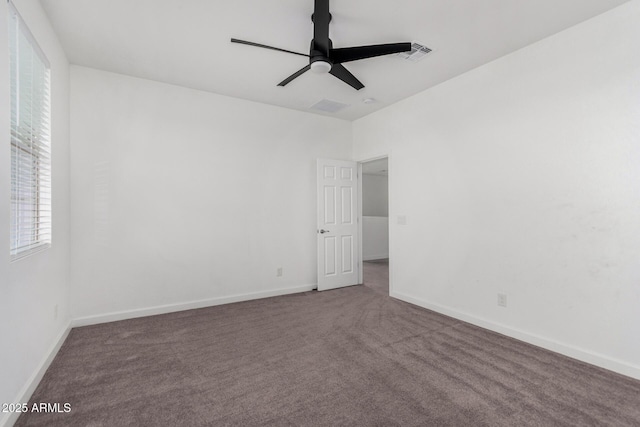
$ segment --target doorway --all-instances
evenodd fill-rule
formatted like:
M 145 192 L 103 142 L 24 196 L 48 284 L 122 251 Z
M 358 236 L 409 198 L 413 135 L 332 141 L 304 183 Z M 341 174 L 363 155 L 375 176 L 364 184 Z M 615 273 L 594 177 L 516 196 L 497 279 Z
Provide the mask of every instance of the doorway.
M 361 180 L 361 222 L 362 250 L 363 284 L 376 292 L 389 295 L 389 181 L 389 157 L 382 157 L 371 160 L 360 162 Z

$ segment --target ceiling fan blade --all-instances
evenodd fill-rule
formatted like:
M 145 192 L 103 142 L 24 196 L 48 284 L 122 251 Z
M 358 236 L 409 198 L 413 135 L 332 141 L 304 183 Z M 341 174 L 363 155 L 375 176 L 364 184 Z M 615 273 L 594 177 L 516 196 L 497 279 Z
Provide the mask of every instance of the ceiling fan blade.
M 379 56 L 410 51 L 411 51 L 411 44 L 409 41 L 404 43 L 397 43 L 374 45 L 353 47 L 333 49 L 330 52 L 329 58 L 335 63 L 342 63 Z
M 361 82 L 342 65 L 340 64 L 334 64 L 329 72 L 333 75 L 351 86 L 357 90 L 361 90 L 364 86 Z
M 329 34 L 329 24 L 331 17 L 329 9 L 329 0 L 315 0 L 314 5 L 313 21 L 314 25 L 314 43 L 315 49 L 319 50 L 323 55 L 328 56 L 330 47 Z
M 291 82 L 293 80 L 301 75 L 310 69 L 310 65 L 307 65 L 278 84 L 278 86 L 284 86 Z
M 256 43 L 237 39 L 233 38 L 231 38 L 231 42 L 234 43 L 244 44 L 247 45 L 257 47 L 273 50 L 278 51 L 289 53 L 306 57 L 309 57 L 309 55 L 296 52 L 288 50 L 278 48 L 266 45 Z

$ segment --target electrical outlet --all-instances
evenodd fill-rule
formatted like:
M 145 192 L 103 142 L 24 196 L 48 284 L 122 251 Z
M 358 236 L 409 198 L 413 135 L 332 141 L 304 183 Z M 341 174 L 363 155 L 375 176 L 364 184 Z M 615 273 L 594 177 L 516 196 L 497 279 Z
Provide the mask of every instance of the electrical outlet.
M 55 304 L 54 307 L 54 311 L 53 309 L 54 313 L 53 313 L 54 315 L 54 319 L 55 321 L 58 317 L 58 304 Z
M 507 307 L 507 295 L 503 293 L 498 293 L 497 298 L 497 302 L 498 306 L 505 307 Z
M 282 267 L 278 267 L 277 269 L 276 276 L 279 277 L 283 276 L 283 269 Z
M 407 225 L 407 217 L 404 215 L 399 215 L 397 218 L 397 224 L 400 225 Z

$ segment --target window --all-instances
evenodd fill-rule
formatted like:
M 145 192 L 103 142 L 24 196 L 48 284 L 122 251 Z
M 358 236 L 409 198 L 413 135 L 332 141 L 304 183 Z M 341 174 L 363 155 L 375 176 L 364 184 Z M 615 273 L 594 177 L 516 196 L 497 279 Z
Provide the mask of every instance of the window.
M 11 107 L 11 190 L 10 253 L 13 260 L 26 256 L 36 251 L 49 247 L 51 243 L 51 161 L 50 138 L 50 76 L 49 63 L 12 4 L 10 3 L 9 23 Z

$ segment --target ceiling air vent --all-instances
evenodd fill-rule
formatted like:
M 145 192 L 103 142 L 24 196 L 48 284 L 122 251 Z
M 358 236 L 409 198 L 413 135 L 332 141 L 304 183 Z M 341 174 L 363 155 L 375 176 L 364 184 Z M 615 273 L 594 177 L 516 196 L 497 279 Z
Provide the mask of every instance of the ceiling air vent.
M 412 61 L 412 62 L 416 62 L 424 58 L 428 54 L 433 51 L 421 43 L 414 41 L 412 43 L 412 47 L 411 51 L 397 54 L 401 58 Z
M 348 104 L 344 104 L 337 102 L 324 99 L 310 107 L 310 109 L 331 113 L 335 113 L 349 106 Z

